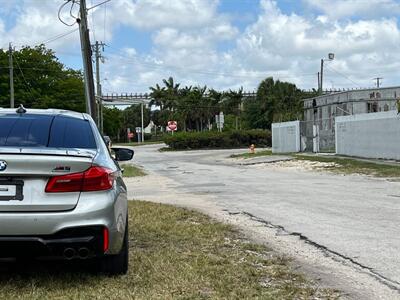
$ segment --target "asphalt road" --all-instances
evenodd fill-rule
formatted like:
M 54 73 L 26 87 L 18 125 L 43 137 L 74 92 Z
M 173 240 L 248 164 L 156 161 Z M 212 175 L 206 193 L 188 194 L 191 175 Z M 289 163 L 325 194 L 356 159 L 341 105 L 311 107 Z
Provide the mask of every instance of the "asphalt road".
M 270 223 L 281 226 L 287 231 L 301 235 L 319 247 L 323 247 L 365 268 L 369 268 L 372 272 L 396 286 L 400 286 L 400 182 L 370 178 L 363 176 L 343 176 L 326 173 L 289 169 L 239 165 L 226 158 L 232 153 L 237 153 L 238 150 L 197 151 L 177 152 L 157 152 L 158 145 L 135 147 L 135 163 L 141 165 L 151 173 L 172 178 L 175 183 L 173 187 L 181 194 L 189 193 L 199 195 L 210 195 L 221 206 L 232 212 L 246 212 Z M 158 190 L 157 182 L 154 182 L 154 192 Z

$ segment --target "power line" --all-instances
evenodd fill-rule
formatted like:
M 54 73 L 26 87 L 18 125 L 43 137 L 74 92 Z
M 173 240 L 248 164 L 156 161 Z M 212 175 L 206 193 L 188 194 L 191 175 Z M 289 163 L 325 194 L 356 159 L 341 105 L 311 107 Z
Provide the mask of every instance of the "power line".
M 20 71 L 24 82 L 26 87 L 27 87 L 27 89 L 33 100 L 36 98 L 34 96 L 32 90 L 29 85 L 19 64 L 18 61 L 13 54 L 11 55 L 13 56 L 15 63 L 16 61 L 17 66 Z
M 92 9 L 107 3 L 111 1 L 112 0 L 108 0 L 104 1 L 93 6 L 87 9 L 87 11 L 91 10 Z
M 65 33 L 60 34 L 48 39 L 43 41 L 39 43 L 36 43 L 40 45 L 41 44 L 48 44 L 62 38 L 71 34 L 78 31 L 79 30 L 77 27 L 76 29 L 69 31 Z
M 190 71 L 185 68 L 176 66 L 164 66 L 157 64 L 142 62 L 137 60 L 137 59 L 113 52 L 118 56 L 126 61 L 134 64 L 146 66 L 149 68 L 160 70 L 166 70 L 167 68 L 172 69 L 183 71 L 189 73 L 207 75 L 222 76 L 236 78 L 246 78 L 250 77 L 253 78 L 264 78 L 268 77 L 283 78 L 294 78 L 304 76 L 315 76 L 315 74 L 313 73 L 294 75 L 281 75 L 277 74 L 273 75 L 269 74 L 270 75 L 258 75 L 254 76 L 254 74 L 238 75 L 227 73 L 218 72 L 202 71 L 190 70 Z M 121 50 L 107 45 L 109 47 L 116 50 L 121 54 Z
M 107 3 L 105 3 L 104 8 L 104 22 L 103 26 L 104 25 L 103 32 L 104 38 L 103 36 L 103 41 L 106 42 L 106 26 L 107 10 Z
M 64 8 L 67 4 L 71 3 L 70 12 L 70 16 L 73 17 L 72 12 L 73 7 L 75 3 L 75 0 L 66 0 L 66 2 L 62 4 L 59 8 L 58 13 L 58 19 L 65 25 L 70 27 L 77 23 L 76 18 L 74 18 L 74 22 L 72 23 L 68 23 L 63 20 L 61 16 L 61 13 Z
M 331 70 L 338 74 L 339 75 L 345 78 L 354 84 L 359 87 L 361 87 L 361 85 L 350 78 L 344 74 L 327 65 L 326 67 Z
M 91 13 L 90 16 L 92 28 L 93 37 L 94 41 L 98 40 L 96 38 L 95 29 L 94 22 L 93 13 Z M 93 0 L 91 0 L 91 4 L 93 8 Z M 89 10 L 88 8 L 87 11 Z

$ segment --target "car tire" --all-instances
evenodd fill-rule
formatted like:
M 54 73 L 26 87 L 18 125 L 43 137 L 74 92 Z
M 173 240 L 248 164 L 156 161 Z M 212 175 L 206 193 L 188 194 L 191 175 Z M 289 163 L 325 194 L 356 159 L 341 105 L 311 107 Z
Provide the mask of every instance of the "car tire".
M 125 229 L 123 245 L 121 250 L 119 254 L 115 255 L 111 255 L 105 256 L 101 259 L 100 265 L 102 273 L 104 273 L 113 276 L 118 275 L 122 275 L 126 274 L 128 270 L 129 260 L 129 243 L 128 222 Z

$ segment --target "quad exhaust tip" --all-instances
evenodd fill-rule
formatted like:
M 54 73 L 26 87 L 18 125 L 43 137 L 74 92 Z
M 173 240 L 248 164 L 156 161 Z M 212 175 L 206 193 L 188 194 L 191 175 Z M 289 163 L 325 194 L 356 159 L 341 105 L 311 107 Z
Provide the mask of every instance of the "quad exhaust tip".
M 75 249 L 71 248 L 66 248 L 63 253 L 65 259 L 69 260 L 73 259 L 76 255 L 76 253 Z
M 89 249 L 86 247 L 82 247 L 77 250 L 77 251 L 73 248 L 65 248 L 63 254 L 64 258 L 68 260 L 71 260 L 75 258 L 86 259 L 89 257 L 90 253 Z
M 83 247 L 78 250 L 78 255 L 80 259 L 87 259 L 89 256 L 89 249 L 85 247 Z

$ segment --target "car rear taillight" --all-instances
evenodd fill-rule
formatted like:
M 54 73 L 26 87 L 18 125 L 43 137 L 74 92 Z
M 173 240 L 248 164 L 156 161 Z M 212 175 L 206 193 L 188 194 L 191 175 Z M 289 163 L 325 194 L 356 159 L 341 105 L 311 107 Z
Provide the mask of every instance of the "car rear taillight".
M 107 227 L 104 227 L 103 230 L 103 250 L 104 254 L 108 249 L 109 247 L 109 231 Z
M 83 172 L 51 177 L 48 182 L 45 189 L 45 193 L 77 192 L 96 191 L 107 190 L 112 188 L 115 177 L 113 171 L 107 168 L 94 166 Z

